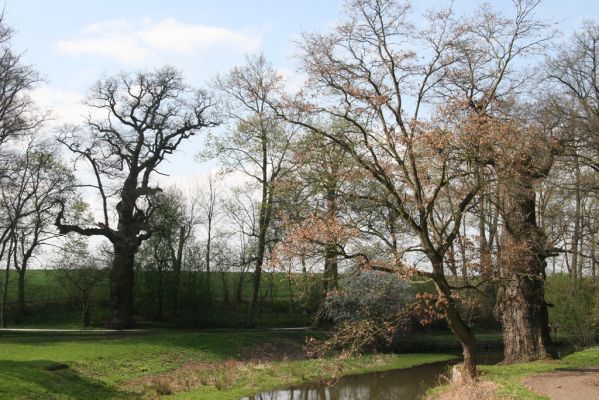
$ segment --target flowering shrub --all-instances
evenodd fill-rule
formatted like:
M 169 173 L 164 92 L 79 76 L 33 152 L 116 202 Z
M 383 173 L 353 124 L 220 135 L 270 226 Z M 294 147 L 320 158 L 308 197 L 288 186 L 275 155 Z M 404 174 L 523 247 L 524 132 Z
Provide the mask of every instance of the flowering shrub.
M 402 280 L 392 274 L 373 271 L 348 276 L 342 280 L 340 289 L 329 292 L 325 301 L 325 308 L 329 317 L 336 323 L 368 319 L 395 320 L 399 314 L 405 314 L 403 311 L 414 302 L 415 298 L 413 287 L 409 282 Z

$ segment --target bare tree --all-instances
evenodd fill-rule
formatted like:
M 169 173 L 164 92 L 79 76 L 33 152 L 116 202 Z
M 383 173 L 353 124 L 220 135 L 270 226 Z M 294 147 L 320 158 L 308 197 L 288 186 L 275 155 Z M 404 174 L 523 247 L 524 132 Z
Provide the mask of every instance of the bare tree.
M 476 377 L 474 334 L 461 317 L 452 294 L 453 287 L 445 277 L 444 260 L 460 230 L 464 214 L 485 181 L 477 179 L 478 165 L 485 166 L 479 144 L 492 134 L 494 128 L 485 122 L 504 91 L 508 92 L 519 83 L 510 78 L 515 59 L 543 41 L 530 35 L 538 25 L 530 18 L 536 2 L 516 1 L 516 17 L 511 19 L 499 16 L 486 5 L 465 23 L 459 23 L 450 9 L 439 9 L 427 14 L 427 26 L 418 30 L 409 21 L 409 3 L 390 0 L 354 0 L 346 2 L 349 18 L 329 34 L 306 34 L 301 44 L 304 70 L 308 73 L 312 97 L 304 96 L 290 102 L 297 115 L 286 114 L 287 118 L 336 142 L 384 189 L 382 201 L 411 230 L 428 262 L 428 271 L 421 269 L 416 273 L 430 277 L 436 284 L 439 298 L 449 326 L 461 342 L 464 352 L 464 364 L 467 376 Z M 348 126 L 342 134 L 333 134 L 314 122 L 319 112 L 340 119 Z M 392 268 L 405 269 L 410 260 L 396 257 Z M 485 25 L 492 31 L 484 32 Z
M 66 241 L 61 246 L 58 258 L 54 262 L 54 267 L 62 277 L 61 282 L 67 289 L 73 289 L 76 293 L 80 308 L 82 325 L 87 327 L 91 324 L 92 314 L 92 301 L 96 288 L 105 281 L 107 274 L 105 269 L 106 263 L 100 258 L 93 255 L 88 247 L 88 244 L 84 237 L 79 236 L 77 237 L 66 237 Z
M 205 252 L 205 262 L 208 294 L 210 297 L 211 291 L 211 263 L 213 256 L 212 252 L 213 242 L 215 238 L 215 234 L 223 212 L 219 206 L 222 200 L 219 195 L 219 189 L 213 175 L 209 175 L 206 180 L 206 190 L 202 190 L 197 199 L 198 203 L 198 207 L 202 214 L 200 218 L 205 228 L 206 237 Z
M 11 169 L 5 169 L 5 175 L 0 177 L 1 207 L 5 217 L 4 232 L 10 240 L 14 242 L 12 246 L 13 265 L 17 271 L 18 281 L 16 319 L 20 319 L 25 312 L 25 278 L 30 262 L 40 251 L 43 246 L 51 243 L 60 234 L 54 229 L 53 222 L 55 215 L 58 210 L 57 199 L 62 198 L 72 200 L 68 194 L 74 194 L 73 187 L 74 179 L 72 173 L 61 161 L 49 143 L 36 141 L 32 138 L 22 154 L 16 154 L 11 157 Z
M 108 325 L 114 328 L 130 328 L 133 324 L 132 298 L 134 279 L 134 259 L 139 246 L 153 233 L 148 223 L 155 208 L 153 197 L 162 190 L 151 182 L 161 163 L 185 140 L 207 127 L 215 126 L 217 122 L 210 117 L 211 100 L 205 92 L 191 89 L 184 85 L 180 74 L 172 68 L 166 67 L 155 71 L 130 75 L 124 74 L 100 81 L 94 86 L 87 102 L 89 107 L 104 114 L 103 118 L 90 118 L 81 126 L 69 127 L 62 131 L 59 139 L 74 155 L 77 161 L 86 162 L 96 180 L 86 185 L 95 189 L 102 205 L 102 216 L 96 227 L 68 224 L 63 221 L 63 210 L 57 215 L 56 224 L 61 233 L 75 232 L 87 236 L 99 235 L 108 239 L 114 247 L 114 257 L 110 275 L 110 287 L 111 315 Z M 116 226 L 112 227 L 111 214 L 116 211 Z
M 260 287 L 262 268 L 267 250 L 269 228 L 274 215 L 273 211 L 278 180 L 287 172 L 286 162 L 293 132 L 289 125 L 278 119 L 269 106 L 269 102 L 281 95 L 281 78 L 263 56 L 249 57 L 246 65 L 232 69 L 228 74 L 216 79 L 215 86 L 222 94 L 226 107 L 225 111 L 231 122 L 231 129 L 223 136 L 214 138 L 209 144 L 211 154 L 218 157 L 228 169 L 243 172 L 260 186 L 261 195 L 258 228 L 255 239 L 257 243 L 254 261 L 254 276 L 252 294 L 246 323 L 251 326 L 255 323 L 256 309 Z
M 539 0 L 515 0 L 513 9 L 514 17 L 506 17 L 494 11 L 487 5 L 482 7 L 475 18 L 464 26 L 465 33 L 455 49 L 456 61 L 449 69 L 438 90 L 441 96 L 462 105 L 469 116 L 472 131 L 464 139 L 470 142 L 476 164 L 475 179 L 486 184 L 487 188 L 480 192 L 478 201 L 480 264 L 488 278 L 491 265 L 490 242 L 497 235 L 485 212 L 485 196 L 494 195 L 502 225 L 497 269 L 491 272 L 499 284 L 495 312 L 502 325 L 504 340 L 504 362 L 526 361 L 545 357 L 553 352 L 549 332 L 547 306 L 544 299 L 545 271 L 548 249 L 546 237 L 537 224 L 536 213 L 536 184 L 547 176 L 553 163 L 554 149 L 550 140 L 551 130 L 536 121 L 540 116 L 536 107 L 526 104 L 527 97 L 533 93 L 529 83 L 537 81 L 531 71 L 517 65 L 518 61 L 541 51 L 552 37 L 547 24 L 534 17 Z M 495 181 L 495 186 L 488 184 Z
M 43 120 L 37 112 L 28 93 L 39 80 L 37 73 L 29 66 L 23 63 L 21 54 L 16 53 L 11 47 L 10 41 L 14 34 L 13 30 L 6 25 L 3 11 L 0 15 L 0 147 L 10 139 L 30 132 L 39 126 Z

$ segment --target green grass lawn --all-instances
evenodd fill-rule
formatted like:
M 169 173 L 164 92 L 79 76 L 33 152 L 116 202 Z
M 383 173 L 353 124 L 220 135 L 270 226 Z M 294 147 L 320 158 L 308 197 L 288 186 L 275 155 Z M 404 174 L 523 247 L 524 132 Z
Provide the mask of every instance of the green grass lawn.
M 70 335 L 26 334 L 0 336 L 0 399 L 113 399 L 158 398 L 161 394 L 187 399 L 237 399 L 241 396 L 288 385 L 356 373 L 408 367 L 425 363 L 448 360 L 454 356 L 438 354 L 372 355 L 341 360 L 332 359 L 304 360 L 274 360 L 283 350 L 298 349 L 306 336 L 301 332 L 223 332 L 156 331 L 148 333 L 109 335 L 87 334 Z
M 540 361 L 510 365 L 481 366 L 482 380 L 490 380 L 498 384 L 497 394 L 499 398 L 531 400 L 535 399 L 546 399 L 529 391 L 522 383 L 523 379 L 527 376 L 563 368 L 576 368 L 599 365 L 599 347 L 595 347 L 571 354 L 560 360 Z
M 496 384 L 494 398 L 499 399 L 540 400 L 546 399 L 546 397 L 540 396 L 530 391 L 524 386 L 523 381 L 528 376 L 560 369 L 566 369 L 579 368 L 599 365 L 599 347 L 594 347 L 585 350 L 570 354 L 558 360 L 547 360 L 509 365 L 479 365 L 480 381 L 490 381 Z M 434 399 L 437 394 L 443 399 L 443 393 L 452 389 L 448 386 L 440 386 L 429 391 Z

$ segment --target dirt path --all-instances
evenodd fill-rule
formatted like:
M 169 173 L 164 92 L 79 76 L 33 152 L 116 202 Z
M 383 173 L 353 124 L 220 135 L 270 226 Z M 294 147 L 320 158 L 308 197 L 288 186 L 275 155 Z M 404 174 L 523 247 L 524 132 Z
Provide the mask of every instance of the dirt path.
M 599 400 L 599 366 L 592 366 L 592 367 L 572 369 L 563 369 L 552 372 L 531 376 L 524 380 L 524 384 L 534 392 L 548 397 L 552 400 Z

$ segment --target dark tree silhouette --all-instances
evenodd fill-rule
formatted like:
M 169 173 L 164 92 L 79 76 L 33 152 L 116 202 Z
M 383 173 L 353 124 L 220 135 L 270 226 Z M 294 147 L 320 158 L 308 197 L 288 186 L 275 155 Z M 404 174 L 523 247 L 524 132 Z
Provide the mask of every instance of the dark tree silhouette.
M 110 276 L 110 292 L 111 314 L 108 326 L 120 329 L 133 326 L 132 308 L 134 277 L 134 257 L 142 242 L 152 235 L 149 220 L 155 208 L 154 196 L 162 190 L 151 181 L 160 164 L 177 149 L 181 142 L 196 134 L 203 128 L 215 126 L 217 122 L 210 117 L 211 99 L 205 92 L 192 89 L 184 85 L 180 74 L 172 68 L 166 67 L 153 72 L 139 73 L 133 75 L 123 74 L 100 81 L 93 87 L 87 103 L 89 107 L 105 117 L 99 118 L 88 117 L 84 125 L 64 128 L 59 139 L 76 157 L 76 162 L 82 161 L 88 164 L 95 179 L 94 183 L 85 186 L 95 188 L 102 205 L 102 219 L 93 227 L 64 223 L 63 218 L 64 206 L 56 219 L 56 224 L 61 233 L 75 232 L 87 236 L 101 235 L 107 238 L 114 246 L 114 256 Z M 111 226 L 112 218 L 111 211 L 115 211 L 116 226 Z

